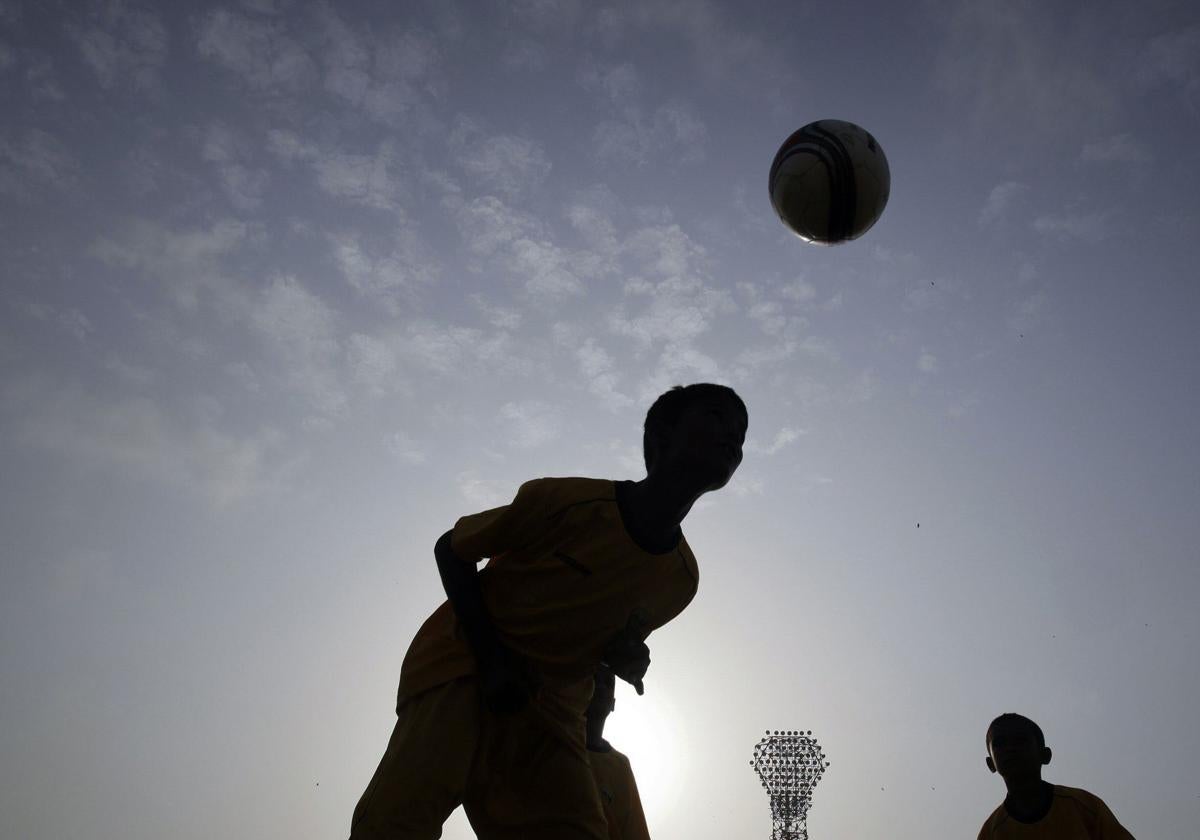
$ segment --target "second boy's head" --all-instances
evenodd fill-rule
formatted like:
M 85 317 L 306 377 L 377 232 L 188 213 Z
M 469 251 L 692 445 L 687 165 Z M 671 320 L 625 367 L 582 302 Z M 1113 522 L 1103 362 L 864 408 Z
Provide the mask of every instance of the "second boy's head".
M 1016 713 L 1006 713 L 994 719 L 987 731 L 986 744 L 988 753 L 986 764 L 991 772 L 998 773 L 1009 783 L 1040 778 L 1042 766 L 1049 764 L 1052 756 L 1051 750 L 1046 746 L 1044 735 L 1040 727 L 1030 719 Z
M 644 425 L 643 448 L 648 475 L 671 474 L 699 484 L 701 490 L 715 490 L 725 485 L 740 464 L 748 421 L 747 407 L 733 389 L 721 385 L 700 383 L 687 386 L 676 386 L 659 397 L 647 412 Z

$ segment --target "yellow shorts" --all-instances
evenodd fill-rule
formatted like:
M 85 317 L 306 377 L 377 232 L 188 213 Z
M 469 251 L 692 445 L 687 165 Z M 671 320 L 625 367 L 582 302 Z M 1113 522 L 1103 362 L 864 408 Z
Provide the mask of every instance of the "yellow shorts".
M 546 724 L 532 705 L 516 715 L 494 715 L 484 708 L 476 680 L 472 677 L 451 681 L 408 700 L 399 708 L 397 722 L 382 760 L 354 812 L 350 840 L 435 840 L 441 837 L 443 824 L 457 806 L 462 805 L 480 840 L 608 840 L 607 826 L 581 737 L 578 745 L 569 744 Z

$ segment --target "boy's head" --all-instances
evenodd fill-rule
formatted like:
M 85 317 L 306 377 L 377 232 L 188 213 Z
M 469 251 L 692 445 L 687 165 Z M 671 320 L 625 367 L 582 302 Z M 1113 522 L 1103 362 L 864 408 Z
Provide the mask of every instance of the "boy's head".
M 726 386 L 708 383 L 699 383 L 686 386 L 676 386 L 658 397 L 647 412 L 644 425 L 643 450 L 648 475 L 663 469 L 681 470 L 696 473 L 699 479 L 706 482 L 705 489 L 717 489 L 727 483 L 742 460 L 742 449 L 748 424 L 748 414 L 745 404 L 733 389 Z
M 1019 714 L 1005 713 L 993 720 L 987 730 L 986 743 L 988 753 L 986 764 L 991 773 L 998 773 L 1008 782 L 1040 777 L 1041 767 L 1050 763 L 1053 752 L 1046 746 L 1043 732 L 1035 722 Z

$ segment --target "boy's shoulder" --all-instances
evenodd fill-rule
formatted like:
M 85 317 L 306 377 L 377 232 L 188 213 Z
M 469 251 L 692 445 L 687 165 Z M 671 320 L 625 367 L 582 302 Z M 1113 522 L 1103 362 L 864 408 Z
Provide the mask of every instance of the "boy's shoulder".
M 1010 816 L 1002 801 L 993 811 L 985 821 L 979 834 L 980 840 L 993 837 L 997 829 L 1005 822 L 1010 819 Z
M 1054 789 L 1055 801 L 1066 801 L 1080 811 L 1085 818 L 1092 819 L 1100 819 L 1109 812 L 1108 806 L 1101 798 L 1083 789 L 1055 784 Z
M 536 499 L 538 504 L 548 513 L 552 514 L 556 511 L 582 503 L 595 502 L 616 502 L 615 482 L 611 480 L 574 476 L 576 477 L 545 477 L 533 479 L 522 484 L 518 492 L 518 498 Z

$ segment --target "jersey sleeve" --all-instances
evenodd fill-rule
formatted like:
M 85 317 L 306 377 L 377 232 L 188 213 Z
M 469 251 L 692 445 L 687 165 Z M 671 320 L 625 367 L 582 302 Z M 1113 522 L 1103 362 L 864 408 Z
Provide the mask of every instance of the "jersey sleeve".
M 627 799 L 628 805 L 623 835 L 626 840 L 650 840 L 647 824 L 635 777 L 627 757 L 624 762 L 624 766 L 628 787 Z
M 452 531 L 451 544 L 455 554 L 465 561 L 477 563 L 484 559 L 494 557 L 526 544 L 536 537 L 545 520 L 545 479 L 534 479 L 521 485 L 515 498 L 510 504 L 462 517 L 456 523 Z
M 1133 835 L 1121 825 L 1113 813 L 1104 802 L 1097 797 L 1095 801 L 1097 808 L 1097 828 L 1096 837 L 1100 840 L 1133 840 Z

